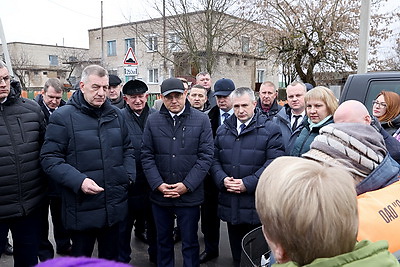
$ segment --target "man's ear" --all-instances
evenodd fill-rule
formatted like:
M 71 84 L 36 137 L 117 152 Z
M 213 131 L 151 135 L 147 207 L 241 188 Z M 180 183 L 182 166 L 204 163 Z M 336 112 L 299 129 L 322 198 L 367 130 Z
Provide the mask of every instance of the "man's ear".
M 372 121 L 372 119 L 370 115 L 366 115 L 364 118 L 364 120 L 366 123 L 366 124 L 370 125 Z

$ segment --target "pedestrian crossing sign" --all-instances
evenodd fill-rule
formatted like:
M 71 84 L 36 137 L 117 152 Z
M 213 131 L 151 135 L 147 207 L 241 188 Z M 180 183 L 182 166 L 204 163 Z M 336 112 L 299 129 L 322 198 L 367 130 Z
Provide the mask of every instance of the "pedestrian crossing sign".
M 131 65 L 138 65 L 138 62 L 133 51 L 132 47 L 129 47 L 128 51 L 127 52 L 124 60 L 124 64 Z

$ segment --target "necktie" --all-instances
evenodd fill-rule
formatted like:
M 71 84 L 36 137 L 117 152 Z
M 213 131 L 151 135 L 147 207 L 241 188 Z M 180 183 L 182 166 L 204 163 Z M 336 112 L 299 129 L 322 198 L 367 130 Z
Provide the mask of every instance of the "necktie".
M 227 118 L 231 115 L 230 114 L 226 112 L 221 115 L 224 117 L 224 120 L 222 121 L 221 122 L 222 125 L 223 123 L 226 119 L 229 119 Z
M 297 127 L 298 122 L 301 117 L 301 115 L 294 115 L 292 116 L 296 119 L 295 120 L 292 126 L 292 132 L 294 132 Z
M 53 109 L 49 108 L 50 115 L 51 114 L 56 110 L 54 109 Z
M 238 134 L 242 133 L 243 129 L 244 130 L 246 126 L 243 122 L 240 126 L 240 133 Z
M 174 125 L 175 127 L 178 119 L 178 116 L 176 115 L 174 115 L 173 117 L 174 123 Z

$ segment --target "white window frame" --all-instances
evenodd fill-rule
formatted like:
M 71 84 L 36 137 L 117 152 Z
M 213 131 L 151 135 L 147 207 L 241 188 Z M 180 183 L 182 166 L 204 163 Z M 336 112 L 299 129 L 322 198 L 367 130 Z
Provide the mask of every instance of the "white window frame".
M 241 51 L 244 53 L 249 53 L 250 51 L 250 37 L 246 36 L 241 36 Z
M 107 56 L 116 56 L 117 54 L 116 44 L 116 40 L 110 40 L 108 41 L 107 42 Z
M 147 52 L 153 52 L 158 51 L 158 38 L 156 34 L 152 34 L 147 36 Z
M 153 69 L 148 69 L 148 83 L 151 84 L 158 84 L 159 82 L 159 69 L 155 68 Z
M 180 33 L 178 32 L 169 32 L 168 35 L 168 46 L 169 50 L 173 52 L 178 51 L 182 50 L 181 49 L 180 45 L 181 43 Z
M 59 64 L 59 62 L 58 55 L 49 55 L 49 65 L 52 66 L 58 66 Z
M 262 56 L 265 54 L 266 50 L 266 42 L 261 40 L 258 43 L 258 53 L 261 57 Z
M 264 69 L 258 69 L 256 70 L 256 74 L 257 82 L 259 83 L 263 83 L 265 80 L 265 76 L 266 70 Z
M 133 38 L 125 38 L 125 49 L 127 52 L 130 47 L 131 47 L 134 53 L 136 52 L 136 38 L 132 37 Z

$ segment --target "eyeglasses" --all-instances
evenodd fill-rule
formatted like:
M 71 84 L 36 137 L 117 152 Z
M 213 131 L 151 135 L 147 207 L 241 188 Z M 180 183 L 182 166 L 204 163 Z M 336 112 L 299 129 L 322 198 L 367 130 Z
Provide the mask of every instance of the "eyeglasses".
M 383 108 L 387 108 L 387 104 L 383 102 L 380 102 L 375 100 L 371 102 L 373 103 L 371 104 L 376 105 Z
M 6 83 L 10 81 L 10 76 L 3 76 L 5 77 L 0 77 L 0 82 L 1 84 L 3 80 L 5 83 Z

